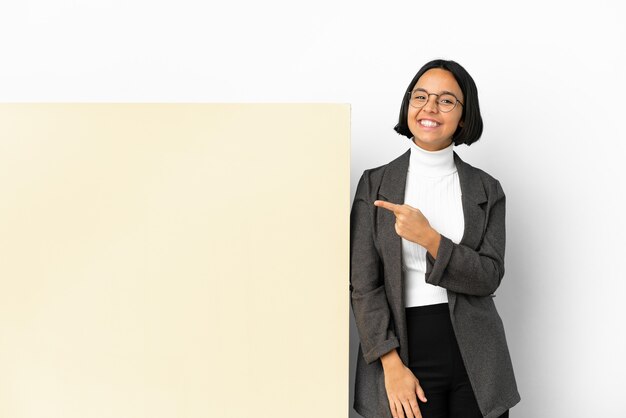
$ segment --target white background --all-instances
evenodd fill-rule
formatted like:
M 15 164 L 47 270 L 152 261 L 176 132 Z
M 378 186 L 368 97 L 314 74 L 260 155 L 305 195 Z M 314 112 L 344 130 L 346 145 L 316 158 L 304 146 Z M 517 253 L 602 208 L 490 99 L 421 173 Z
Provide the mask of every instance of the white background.
M 512 417 L 568 417 L 626 416 L 623 398 L 626 344 L 623 319 L 626 315 L 624 260 L 626 256 L 624 182 L 626 67 L 624 8 L 618 1 L 570 2 L 527 1 L 521 2 L 416 1 L 376 2 L 319 0 L 315 2 L 242 0 L 216 3 L 204 1 L 40 0 L 0 1 L 0 102 L 340 102 L 352 104 L 352 191 L 363 169 L 384 164 L 408 149 L 407 140 L 393 132 L 403 92 L 420 65 L 436 57 L 456 60 L 470 72 L 477 84 L 486 129 L 479 143 L 455 149 L 464 160 L 499 178 L 507 196 L 507 239 L 506 274 L 495 301 L 504 320 L 522 401 L 511 412 Z M 352 377 L 358 337 L 352 323 Z M 254 136 L 254 125 L 241 127 Z

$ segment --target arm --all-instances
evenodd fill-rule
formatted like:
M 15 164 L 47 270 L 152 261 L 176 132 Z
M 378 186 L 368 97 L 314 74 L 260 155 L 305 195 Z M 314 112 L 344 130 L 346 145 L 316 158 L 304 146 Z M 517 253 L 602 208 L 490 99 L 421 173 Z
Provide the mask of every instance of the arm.
M 440 234 L 440 241 L 434 258 L 430 251 L 426 253 L 427 263 L 426 282 L 435 285 L 440 286 L 455 292 L 478 296 L 487 296 L 495 292 L 504 276 L 505 234 L 505 195 L 500 183 L 496 179 L 495 190 L 495 196 L 488 212 L 487 226 L 480 247 L 476 250 L 461 244 L 456 244 L 444 235 Z
M 364 359 L 369 364 L 380 360 L 383 368 L 385 389 L 387 394 L 391 415 L 400 417 L 409 416 L 421 417 L 417 396 L 423 403 L 427 400 L 418 380 L 408 367 L 404 365 L 396 349 L 400 344 L 392 329 L 393 324 L 385 290 L 385 283 L 382 262 L 374 241 L 374 227 L 375 223 L 373 202 L 368 197 L 372 195 L 369 180 L 369 173 L 365 170 L 358 184 L 351 212 L 350 257 L 350 282 L 351 302 L 360 338 Z
M 373 204 L 368 200 L 369 182 L 369 174 L 366 169 L 358 184 L 350 216 L 351 223 L 350 236 L 350 284 L 351 304 L 360 338 L 365 361 L 369 364 L 377 360 L 384 354 L 399 346 L 399 340 L 392 330 L 391 315 L 386 295 L 380 257 L 374 244 L 373 233 Z

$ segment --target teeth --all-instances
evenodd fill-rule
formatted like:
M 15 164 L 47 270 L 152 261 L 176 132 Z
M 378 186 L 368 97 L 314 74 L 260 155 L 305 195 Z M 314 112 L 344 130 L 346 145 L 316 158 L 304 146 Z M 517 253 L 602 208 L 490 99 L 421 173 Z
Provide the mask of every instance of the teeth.
M 420 120 L 419 122 L 422 126 L 429 127 L 435 127 L 439 125 L 439 123 L 429 120 Z

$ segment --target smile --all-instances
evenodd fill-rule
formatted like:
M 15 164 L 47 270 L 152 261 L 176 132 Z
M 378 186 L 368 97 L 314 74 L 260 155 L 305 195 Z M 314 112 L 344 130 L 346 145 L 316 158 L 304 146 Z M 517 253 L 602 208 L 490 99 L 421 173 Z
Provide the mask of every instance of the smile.
M 439 123 L 431 120 L 423 119 L 417 122 L 424 127 L 436 127 L 440 125 Z

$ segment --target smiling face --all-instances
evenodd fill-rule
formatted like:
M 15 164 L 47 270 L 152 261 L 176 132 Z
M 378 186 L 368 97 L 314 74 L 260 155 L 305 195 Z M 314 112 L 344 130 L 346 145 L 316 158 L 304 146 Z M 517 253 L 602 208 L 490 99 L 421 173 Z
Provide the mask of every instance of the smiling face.
M 413 136 L 414 143 L 424 149 L 430 151 L 436 151 L 447 147 L 451 144 L 453 135 L 459 125 L 463 110 L 463 106 L 459 102 L 452 111 L 445 113 L 438 110 L 436 102 L 437 96 L 431 95 L 425 105 L 419 109 L 408 105 L 408 117 L 407 124 Z M 422 89 L 429 93 L 440 94 L 444 92 L 450 92 L 464 103 L 464 99 L 461 89 L 453 75 L 449 71 L 438 68 L 434 68 L 425 72 L 419 79 L 412 90 Z

